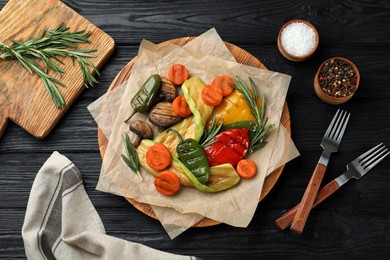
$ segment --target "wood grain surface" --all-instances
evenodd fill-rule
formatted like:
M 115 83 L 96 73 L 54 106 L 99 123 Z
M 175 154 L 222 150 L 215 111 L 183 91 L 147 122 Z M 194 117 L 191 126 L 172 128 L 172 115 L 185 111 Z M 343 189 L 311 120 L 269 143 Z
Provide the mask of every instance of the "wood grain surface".
M 298 207 L 297 212 L 294 218 L 290 229 L 300 234 L 302 233 L 311 210 L 315 199 L 317 194 L 327 167 L 321 163 L 317 163 L 317 164 L 307 186 L 301 201 Z
M 225 44 L 236 60 L 239 63 L 263 69 L 266 69 L 265 65 L 252 55 L 246 51 L 226 41 Z M 268 194 L 282 173 L 284 165 L 271 172 L 267 177 L 266 177 L 259 200 L 260 201 Z M 115 78 L 113 82 L 108 89 L 109 92 L 127 81 L 131 74 L 131 70 L 136 59 L 135 57 L 123 68 Z M 142 203 L 130 198 L 126 198 L 132 205 L 145 214 L 153 218 L 158 219 L 152 208 L 149 204 Z M 287 103 L 284 103 L 283 109 L 280 122 L 286 129 L 289 134 L 291 134 L 291 123 Z M 98 139 L 100 152 L 103 159 L 108 144 L 108 140 L 101 130 L 102 129 L 98 129 Z M 204 218 L 193 226 L 196 227 L 206 227 L 220 224 L 220 222 L 208 218 Z M 193 37 L 182 37 L 184 38 L 173 39 L 165 42 L 161 44 L 168 42 L 182 46 L 195 38 Z
M 359 181 L 352 180 L 311 211 L 303 233 L 299 235 L 289 230 L 280 231 L 273 222 L 294 206 L 299 203 L 322 150 L 319 144 L 330 121 L 338 108 L 351 112 L 351 117 L 338 153 L 331 158 L 322 183 L 327 183 L 345 171 L 345 165 L 359 155 L 380 142 L 390 145 L 390 89 L 389 85 L 390 51 L 390 5 L 388 1 L 282 0 L 269 1 L 231 0 L 201 1 L 81 0 L 64 0 L 64 3 L 114 38 L 117 49 L 101 69 L 100 83 L 93 88 L 84 90 L 49 134 L 43 140 L 37 139 L 10 121 L 0 141 L 0 259 L 26 259 L 21 234 L 25 211 L 31 187 L 37 172 L 53 151 L 57 150 L 74 162 L 82 173 L 85 188 L 102 220 L 107 234 L 169 252 L 196 256 L 206 260 L 211 259 L 233 260 L 238 259 L 388 259 L 390 255 L 390 209 L 389 176 L 390 159 L 385 159 Z M 291 136 L 302 156 L 287 164 L 274 187 L 258 206 L 253 219 L 247 228 L 236 228 L 224 224 L 202 228 L 192 228 L 173 240 L 169 238 L 159 222 L 146 216 L 130 205 L 124 198 L 100 192 L 96 188 L 102 160 L 97 139 L 97 127 L 86 107 L 106 92 L 116 76 L 137 53 L 140 41 L 144 38 L 157 43 L 186 36 L 196 36 L 206 31 L 214 26 L 223 39 L 251 53 L 271 70 L 289 74 L 292 78 L 287 97 L 291 120 Z M 342 56 L 354 62 L 360 71 L 361 77 L 359 88 L 351 100 L 341 105 L 334 106 L 324 103 L 316 96 L 313 86 L 313 78 L 320 64 L 329 57 Z M 305 19 L 317 28 L 321 41 L 316 52 L 310 59 L 297 63 L 286 60 L 279 52 L 277 46 L 277 35 L 282 25 L 293 19 Z M 6 4 L 7 0 L 0 0 L 0 8 Z
M 35 137 L 42 138 L 46 136 L 60 119 L 69 107 L 84 89 L 82 73 L 77 63 L 70 58 L 61 58 L 62 66 L 65 72 L 62 76 L 56 76 L 53 72 L 49 74 L 64 83 L 65 87 L 58 87 L 66 103 L 66 107 L 60 110 L 56 107 L 39 76 L 30 74 L 18 61 L 0 61 L 0 138 L 6 127 L 8 119 L 13 121 Z M 96 49 L 96 58 L 90 59 L 98 70 L 112 53 L 114 49 L 114 42 L 112 38 L 59 0 L 28 0 L 24 1 L 10 0 L 0 13 L 0 42 L 12 46 L 12 40 L 24 41 L 38 38 L 50 28 L 52 29 L 62 23 L 69 27 L 71 31 L 85 30 L 91 32 L 90 43 L 79 45 L 79 49 Z
M 332 181 L 323 186 L 315 198 L 312 208 L 316 207 L 316 206 L 327 198 L 340 188 L 338 184 L 335 180 L 332 180 Z M 275 221 L 275 225 L 280 229 L 283 230 L 290 227 L 293 221 L 295 216 L 297 213 L 300 206 L 300 203 L 294 207 L 284 214 L 279 218 Z

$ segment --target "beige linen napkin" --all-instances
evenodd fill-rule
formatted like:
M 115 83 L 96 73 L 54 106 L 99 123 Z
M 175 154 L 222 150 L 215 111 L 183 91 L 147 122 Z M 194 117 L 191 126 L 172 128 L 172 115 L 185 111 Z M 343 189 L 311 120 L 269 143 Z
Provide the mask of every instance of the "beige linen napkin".
M 22 233 L 26 254 L 29 259 L 160 259 L 197 259 L 196 257 L 176 255 L 156 250 L 146 246 L 106 235 L 104 227 L 100 218 L 89 198 L 84 188 L 81 175 L 77 168 L 69 159 L 55 151 L 38 172 L 32 187 L 27 207 Z

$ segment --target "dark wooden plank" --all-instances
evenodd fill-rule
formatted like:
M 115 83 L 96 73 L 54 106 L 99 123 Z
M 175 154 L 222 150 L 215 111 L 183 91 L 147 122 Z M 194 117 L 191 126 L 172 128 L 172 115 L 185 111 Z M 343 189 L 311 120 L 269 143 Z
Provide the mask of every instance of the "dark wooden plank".
M 205 0 L 197 1 L 162 1 L 156 2 L 134 1 L 116 1 L 115 5 L 108 2 L 66 0 L 65 3 L 88 18 L 94 23 L 113 36 L 117 43 L 126 45 L 130 43 L 137 44 L 139 39 L 146 38 L 153 40 L 168 39 L 180 37 L 187 35 L 191 36 L 200 34 L 211 27 L 215 27 L 224 39 L 234 42 L 257 44 L 275 44 L 278 32 L 284 23 L 295 18 L 305 19 L 312 22 L 317 28 L 320 34 L 320 41 L 327 44 L 382 43 L 389 43 L 390 39 L 383 33 L 390 26 L 389 7 L 387 1 L 331 1 L 323 0 L 314 2 L 302 1 L 252 1 L 248 0 L 240 1 L 209 1 Z M 156 35 L 156 31 L 162 32 Z
M 298 259 L 318 257 L 325 259 L 336 257 L 345 259 L 345 254 L 348 254 L 348 259 L 358 258 L 369 253 L 372 259 L 377 259 L 387 254 L 388 230 L 383 230 L 380 226 L 389 225 L 389 220 L 379 216 L 377 212 L 373 211 L 369 213 L 353 209 L 339 209 L 332 212 L 327 211 L 313 212 L 310 222 L 320 223 L 314 227 L 313 225 L 308 226 L 308 230 L 317 234 L 316 241 L 312 241 L 312 237 L 306 235 L 298 236 L 288 231 L 282 233 L 273 226 L 263 224 L 272 221 L 279 213 L 273 212 L 266 214 L 256 215 L 253 221 L 247 229 L 239 229 L 223 225 L 207 228 L 208 233 L 200 228 L 195 228 L 172 241 L 166 236 L 157 222 L 148 218 L 132 218 L 126 219 L 124 215 L 120 214 L 111 209 L 99 210 L 99 212 L 105 225 L 111 227 L 106 230 L 108 234 L 131 241 L 145 244 L 154 248 L 175 253 L 196 255 L 205 259 L 218 259 L 223 257 L 227 259 L 255 259 L 261 257 L 271 258 L 276 256 L 285 259 L 293 257 Z M 3 257 L 22 257 L 24 248 L 20 246 L 21 240 L 20 233 L 9 229 L 5 229 L 0 236 L 1 247 L 0 252 Z M 11 215 L 18 219 L 22 219 L 24 212 L 19 210 L 4 212 Z M 366 232 L 358 232 L 360 225 L 369 226 Z M 13 220 L 14 225 L 21 228 L 22 222 Z M 329 233 L 329 222 L 336 223 L 331 227 L 334 233 Z M 0 214 L 0 219 L 4 219 L 4 214 Z M 278 244 L 278 248 L 274 248 L 273 244 Z M 367 217 L 360 217 L 364 212 Z M 308 248 L 308 244 L 312 245 L 312 249 Z
M 64 2 L 112 36 L 118 45 L 114 54 L 102 69 L 98 85 L 83 92 L 50 135 L 42 141 L 30 136 L 11 122 L 0 141 L 0 259 L 25 259 L 21 230 L 30 189 L 36 173 L 53 151 L 57 150 L 70 158 L 82 172 L 86 190 L 97 210 L 109 235 L 140 243 L 169 252 L 198 256 L 204 259 L 385 259 L 390 255 L 388 244 L 390 240 L 390 195 L 388 191 L 390 160 L 385 160 L 362 179 L 351 181 L 311 212 L 304 234 L 299 236 L 289 231 L 281 232 L 274 226 L 273 221 L 299 202 L 321 151 L 319 144 L 325 130 L 337 107 L 353 112 L 340 151 L 333 155 L 323 182 L 329 181 L 345 170 L 345 164 L 377 143 L 384 142 L 390 146 L 390 130 L 389 109 L 390 95 L 388 80 L 390 61 L 389 41 L 390 5 L 385 1 L 269 1 L 157 1 L 117 1 L 68 0 Z M 105 93 L 111 82 L 120 70 L 136 55 L 140 41 L 145 38 L 157 43 L 169 39 L 199 34 L 214 26 L 223 39 L 244 48 L 259 59 L 271 70 L 293 75 L 287 98 L 291 116 L 293 139 L 302 156 L 287 164 L 283 173 L 272 191 L 259 205 L 255 215 L 248 228 L 236 228 L 225 225 L 203 228 L 193 228 L 173 240 L 169 239 L 159 222 L 146 216 L 127 203 L 123 198 L 95 190 L 101 162 L 97 141 L 96 125 L 86 108 L 92 102 Z M 339 106 L 331 106 L 324 103 L 315 96 L 312 83 L 314 74 L 322 61 L 333 56 L 343 56 L 355 62 L 363 78 L 358 91 L 351 101 Z M 296 17 L 311 21 L 320 32 L 320 45 L 313 58 L 301 63 L 290 62 L 282 57 L 276 46 L 276 36 L 283 23 Z M 0 0 L 0 7 L 4 6 L 6 0 Z
M 8 207 L 25 207 L 27 203 L 28 194 L 36 174 L 41 166 L 50 155 L 50 153 L 36 153 L 33 159 L 31 154 L 20 154 L 16 156 L 13 154 L 1 154 L 2 168 L 8 169 L 6 172 L 1 170 L 2 176 L 0 183 L 0 197 L 4 199 L 2 205 Z M 352 180 L 338 192 L 334 194 L 335 198 L 330 205 L 341 207 L 345 204 L 355 207 L 385 207 L 390 200 L 390 194 L 386 193 L 388 188 L 385 181 L 388 177 L 386 171 L 390 166 L 390 162 L 385 160 L 360 181 Z M 266 204 L 266 208 L 283 208 L 291 206 L 298 202 L 304 190 L 304 185 L 308 180 L 318 157 L 316 154 L 311 157 L 307 156 L 305 158 L 302 156 L 287 165 L 280 180 L 275 187 L 271 194 L 272 198 L 272 204 Z M 127 204 L 122 202 L 121 198 L 117 200 L 115 196 L 106 194 L 95 190 L 99 175 L 101 159 L 99 153 L 87 153 L 85 152 L 81 154 L 65 152 L 64 154 L 76 164 L 83 175 L 84 184 L 88 193 L 95 200 L 97 207 L 122 207 Z M 330 168 L 324 178 L 324 181 L 329 181 L 345 171 L 345 163 L 357 157 L 352 154 L 358 152 L 350 150 L 349 152 L 335 155 L 338 159 L 331 162 Z M 294 196 L 297 201 L 293 201 Z M 105 201 L 110 201 L 107 205 Z M 287 200 L 290 196 L 291 201 Z M 375 200 L 375 204 L 371 203 Z

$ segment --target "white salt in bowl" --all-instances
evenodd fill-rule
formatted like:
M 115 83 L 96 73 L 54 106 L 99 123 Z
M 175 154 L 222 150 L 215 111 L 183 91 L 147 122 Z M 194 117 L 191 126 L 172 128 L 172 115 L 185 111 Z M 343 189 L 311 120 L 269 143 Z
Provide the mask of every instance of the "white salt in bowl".
M 279 32 L 277 42 L 278 48 L 281 53 L 285 58 L 289 60 L 298 62 L 303 61 L 309 58 L 313 55 L 317 48 L 319 43 L 319 35 L 315 27 L 310 23 L 306 21 L 297 19 L 296 20 L 292 20 L 283 25 Z

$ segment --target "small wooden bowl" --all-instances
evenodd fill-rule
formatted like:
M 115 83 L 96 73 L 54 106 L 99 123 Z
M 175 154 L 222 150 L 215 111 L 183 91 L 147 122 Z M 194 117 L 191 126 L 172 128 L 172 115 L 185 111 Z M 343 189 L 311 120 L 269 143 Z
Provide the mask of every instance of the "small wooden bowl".
M 360 74 L 357 68 L 354 63 L 347 59 L 342 57 L 333 57 L 324 61 L 320 66 L 314 78 L 314 89 L 318 97 L 323 101 L 329 104 L 336 105 L 344 103 L 348 101 L 354 94 L 358 88 L 360 80 Z M 356 75 L 356 86 L 353 92 L 350 94 L 344 97 L 334 97 L 329 95 L 325 92 L 322 89 L 319 82 L 319 75 L 321 70 L 325 63 L 333 59 L 338 59 L 350 64 Z
M 319 35 L 316 29 L 312 24 L 308 22 L 303 20 L 296 19 L 290 21 L 283 25 L 279 32 L 278 38 L 277 41 L 278 48 L 281 54 L 288 60 L 298 62 L 306 60 L 312 56 L 316 50 L 318 46 L 319 42 Z M 282 44 L 281 39 L 282 33 L 285 28 L 289 25 L 294 22 L 303 23 L 313 29 L 315 34 L 315 38 L 316 42 L 314 48 L 307 54 L 303 56 L 296 56 L 289 53 L 285 50 Z

